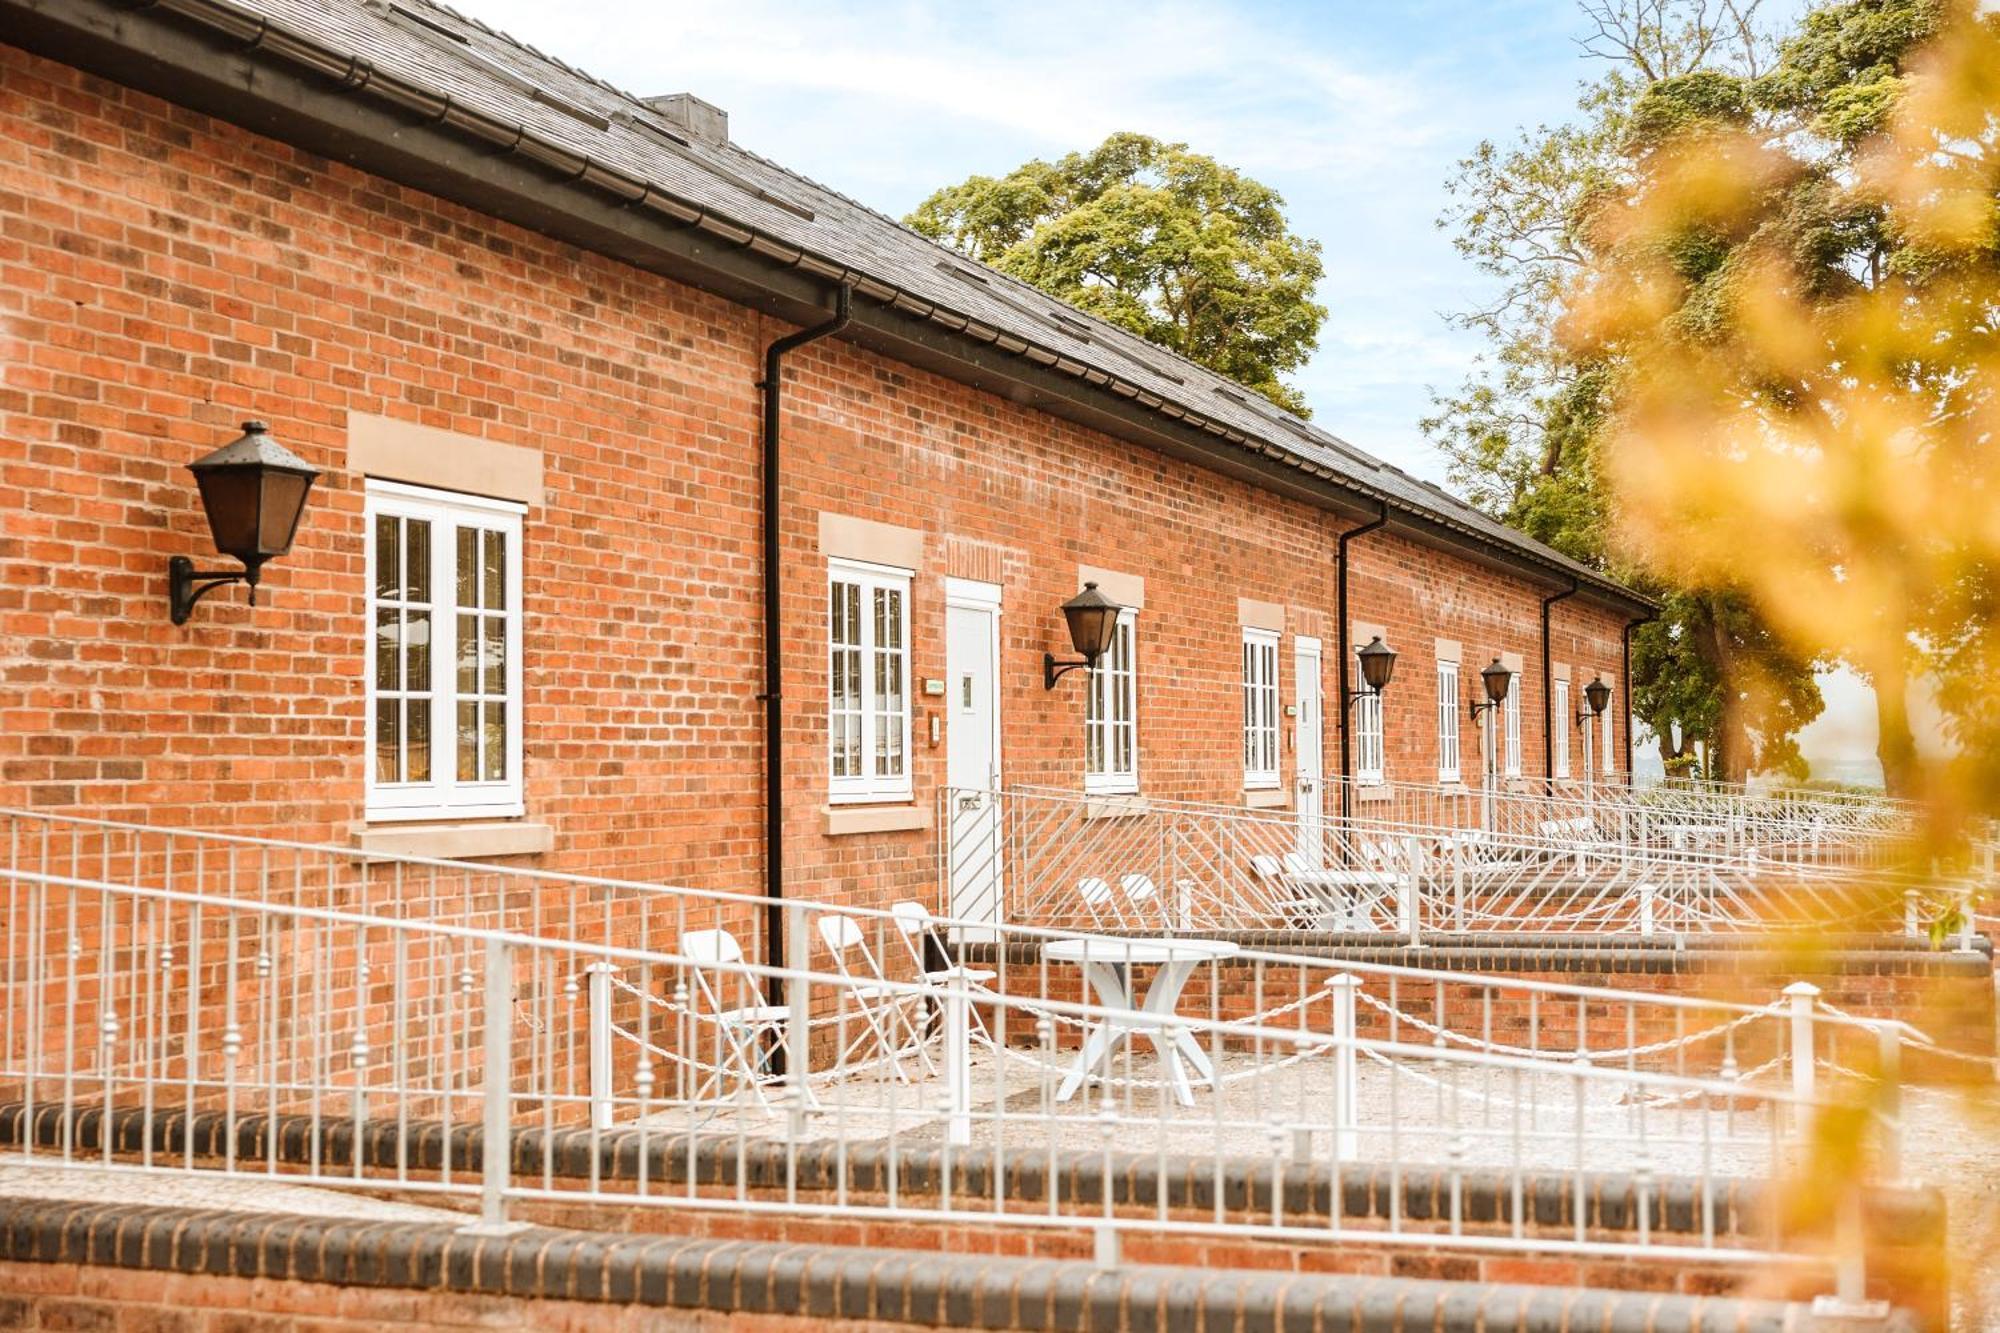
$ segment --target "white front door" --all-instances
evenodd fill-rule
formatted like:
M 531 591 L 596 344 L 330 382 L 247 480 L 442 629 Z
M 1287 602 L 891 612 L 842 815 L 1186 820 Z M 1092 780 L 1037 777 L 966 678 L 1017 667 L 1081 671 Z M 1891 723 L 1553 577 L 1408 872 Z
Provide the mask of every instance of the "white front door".
M 1322 671 L 1321 645 L 1319 639 L 1300 636 L 1295 637 L 1295 678 L 1296 706 L 1295 729 L 1296 806 L 1298 821 L 1298 850 L 1309 866 L 1324 866 L 1324 819 Z
M 999 714 L 999 646 L 1000 586 L 962 579 L 947 579 L 947 676 L 948 786 L 954 790 L 943 817 L 947 823 L 950 875 L 949 916 L 963 921 L 999 923 L 1001 917 L 1002 843 L 999 810 L 994 794 L 1000 787 Z

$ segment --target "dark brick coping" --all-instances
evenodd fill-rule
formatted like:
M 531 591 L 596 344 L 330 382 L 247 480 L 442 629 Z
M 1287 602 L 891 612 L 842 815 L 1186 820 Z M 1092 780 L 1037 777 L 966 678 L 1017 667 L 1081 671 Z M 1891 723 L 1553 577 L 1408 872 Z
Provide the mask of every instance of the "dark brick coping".
M 1133 1265 L 1104 1270 L 1083 1262 L 867 1248 L 660 1237 L 533 1227 L 498 1236 L 471 1234 L 446 1224 L 0 1198 L 0 1259 L 365 1287 L 885 1322 L 914 1326 L 1084 1333 L 1222 1328 L 1244 1333 L 1363 1328 L 1375 1333 L 1489 1333 L 1567 1328 L 1684 1333 L 1799 1333 L 1814 1326 L 1805 1307 L 1777 1302 L 1572 1288 Z M 1915 1325 L 1899 1312 L 1889 1327 L 1908 1330 Z
M 727 1134 L 517 1128 L 510 1148 L 515 1178 L 591 1179 L 621 1181 L 646 1180 L 732 1189 L 882 1194 L 894 1187 L 908 1201 L 937 1199 L 948 1181 L 953 1197 L 990 1197 L 999 1170 L 1009 1198 L 1030 1204 L 1055 1195 L 1077 1207 L 1103 1203 L 1107 1163 L 1101 1150 L 1063 1151 L 1051 1163 L 1044 1154 L 908 1144 L 809 1142 L 788 1150 L 782 1143 Z M 1224 1211 L 1270 1216 L 1275 1182 L 1281 1182 L 1283 1213 L 1289 1221 L 1326 1220 L 1338 1216 L 1360 1224 L 1400 1217 L 1405 1225 L 1446 1224 L 1451 1217 L 1453 1174 L 1441 1167 L 1391 1169 L 1372 1163 L 1285 1162 L 1276 1173 L 1270 1159 L 1202 1157 L 1113 1152 L 1108 1179 L 1114 1207 Z M 1528 1228 L 1572 1228 L 1580 1196 L 1587 1229 L 1610 1240 L 1637 1230 L 1643 1204 L 1654 1234 L 1687 1237 L 1703 1234 L 1703 1213 L 1718 1238 L 1761 1236 L 1764 1226 L 1758 1182 L 1718 1177 L 1705 1192 L 1695 1178 L 1655 1174 L 1643 1182 L 1635 1173 L 1542 1171 L 1521 1177 L 1522 1219 Z M 372 1119 L 361 1126 L 364 1167 L 478 1173 L 484 1135 L 477 1126 Z M 346 1168 L 353 1163 L 354 1125 L 348 1120 L 238 1114 L 233 1120 L 236 1160 Z M 215 1161 L 224 1158 L 232 1122 L 221 1112 L 128 1108 L 112 1111 L 113 1154 L 130 1157 L 150 1142 L 156 1153 Z M 1942 1243 L 1945 1207 L 1936 1189 L 1875 1188 L 1868 1210 L 1872 1234 L 1897 1243 Z M 1496 1169 L 1465 1169 L 1456 1176 L 1461 1222 L 1476 1229 L 1513 1222 L 1514 1177 Z M 20 1104 L 0 1105 L 0 1147 L 60 1148 L 67 1119 L 59 1106 L 36 1106 L 31 1119 Z M 89 1157 L 103 1151 L 101 1109 L 82 1106 L 67 1120 L 72 1151 Z
M 1227 939 L 1247 948 L 1325 959 L 1339 959 L 1435 970 L 1529 974 L 1559 973 L 1726 974 L 1809 971 L 1816 975 L 1987 976 L 1993 971 L 1993 946 L 1983 935 L 1972 952 L 1933 949 L 1928 942 L 1899 935 L 1825 936 L 1814 941 L 1811 953 L 1790 948 L 1781 936 L 1712 936 L 1642 939 L 1636 936 L 1466 933 L 1429 933 L 1420 946 L 1411 947 L 1392 934 L 1289 930 L 1189 931 L 1199 937 Z M 1039 964 L 1041 945 L 1030 940 L 1008 945 L 1008 962 L 1014 966 Z M 961 949 L 967 962 L 991 962 L 999 949 L 991 943 L 969 943 Z M 1107 930 L 1098 933 L 1114 938 L 1131 932 Z

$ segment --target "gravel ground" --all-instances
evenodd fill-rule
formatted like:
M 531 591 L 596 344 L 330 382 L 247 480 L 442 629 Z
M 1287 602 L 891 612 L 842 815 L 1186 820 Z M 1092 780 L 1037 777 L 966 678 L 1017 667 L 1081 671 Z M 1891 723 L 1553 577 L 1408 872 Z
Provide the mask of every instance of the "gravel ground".
M 293 1184 L 287 1181 L 246 1176 L 229 1177 L 216 1172 L 180 1174 L 166 1171 L 121 1170 L 90 1163 L 61 1166 L 17 1155 L 0 1156 L 0 1197 L 69 1200 L 105 1204 L 143 1203 L 169 1207 L 265 1211 L 372 1220 L 464 1222 L 465 1213 L 377 1199 L 363 1193 Z

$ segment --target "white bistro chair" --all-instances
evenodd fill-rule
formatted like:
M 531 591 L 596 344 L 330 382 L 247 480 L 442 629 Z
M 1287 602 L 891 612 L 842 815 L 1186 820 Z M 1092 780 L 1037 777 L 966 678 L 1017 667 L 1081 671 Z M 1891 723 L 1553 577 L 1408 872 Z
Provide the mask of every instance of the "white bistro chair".
M 789 1006 L 763 1003 L 750 976 L 740 968 L 744 958 L 740 944 L 729 931 L 718 929 L 689 932 L 681 937 L 680 952 L 688 960 L 694 1020 L 714 1027 L 714 1043 L 698 1043 L 697 1057 L 712 1067 L 691 1100 L 697 1103 L 721 1087 L 725 1076 L 733 1073 L 765 1111 L 774 1109 L 763 1089 L 777 1080 L 766 1068 L 766 1044 L 783 1049 Z
M 890 985 L 875 951 L 870 948 L 860 921 L 843 913 L 831 912 L 820 915 L 818 931 L 841 976 L 853 982 L 843 990 L 864 1027 L 840 1054 L 839 1065 L 844 1071 L 852 1059 L 872 1046 L 873 1059 L 887 1064 L 899 1081 L 910 1082 L 902 1064 L 905 1056 L 914 1056 L 927 1076 L 937 1071 L 909 1014 L 909 1004 L 919 997 Z
M 916 901 L 904 900 L 893 903 L 890 909 L 915 972 L 929 991 L 938 992 L 956 976 L 970 988 L 982 989 L 997 978 L 995 970 L 962 966 L 955 963 L 934 929 L 934 920 L 928 909 Z M 967 1005 L 971 1029 L 984 1039 L 989 1035 L 977 1005 Z M 941 1012 L 942 998 L 935 995 L 929 1002 L 930 1013 Z M 935 957 L 926 949 L 929 942 L 935 942 L 937 948 Z M 941 960 L 945 966 L 934 965 Z

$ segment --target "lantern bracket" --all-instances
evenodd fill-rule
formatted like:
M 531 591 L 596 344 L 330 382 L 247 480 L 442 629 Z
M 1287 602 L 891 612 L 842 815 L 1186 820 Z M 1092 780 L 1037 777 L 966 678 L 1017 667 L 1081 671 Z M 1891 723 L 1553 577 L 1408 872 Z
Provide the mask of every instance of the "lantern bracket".
M 1056 659 L 1055 654 L 1044 652 L 1044 682 L 1046 690 L 1053 690 L 1058 680 L 1068 672 L 1080 669 L 1095 670 L 1095 657 L 1087 657 L 1071 660 Z
M 247 582 L 250 586 L 250 604 L 255 605 L 256 579 L 249 570 L 232 572 L 197 570 L 191 559 L 185 556 L 175 556 L 169 559 L 169 587 L 171 620 L 174 625 L 184 624 L 190 619 L 194 606 L 208 593 L 219 587 L 236 582 Z

